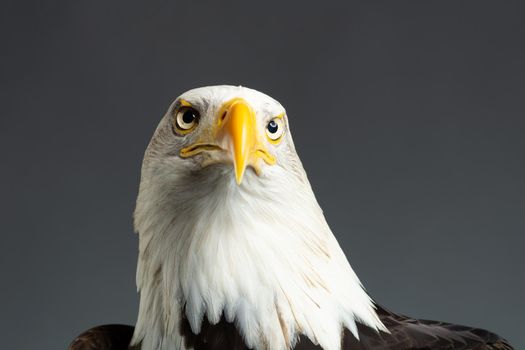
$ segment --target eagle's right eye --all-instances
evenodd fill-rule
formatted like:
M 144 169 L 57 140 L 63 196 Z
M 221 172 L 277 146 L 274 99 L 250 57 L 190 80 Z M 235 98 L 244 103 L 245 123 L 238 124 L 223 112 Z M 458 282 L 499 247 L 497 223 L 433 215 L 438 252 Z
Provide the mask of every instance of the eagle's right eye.
M 186 134 L 192 131 L 197 125 L 200 117 L 198 111 L 191 107 L 182 107 L 177 111 L 174 122 L 175 130 L 178 134 Z
M 274 143 L 275 144 L 279 142 L 284 132 L 284 124 L 282 118 L 283 117 L 276 117 L 269 122 L 266 127 L 266 134 L 270 142 Z

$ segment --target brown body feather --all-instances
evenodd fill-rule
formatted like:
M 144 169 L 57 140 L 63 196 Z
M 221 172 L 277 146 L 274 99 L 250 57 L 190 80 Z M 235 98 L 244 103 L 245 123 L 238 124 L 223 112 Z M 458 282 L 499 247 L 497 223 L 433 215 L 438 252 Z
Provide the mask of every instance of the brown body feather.
M 378 333 L 368 327 L 359 325 L 360 340 L 356 339 L 349 331 L 344 332 L 341 350 L 514 350 L 506 341 L 495 334 L 482 329 L 456 325 L 437 321 L 419 320 L 395 314 L 383 308 L 378 307 L 378 316 L 391 333 Z M 199 350 L 248 350 L 234 324 L 226 322 L 223 318 L 217 325 L 210 325 L 207 321 L 203 322 L 202 331 L 197 335 L 193 334 L 187 321 L 183 320 L 180 331 L 184 337 L 186 346 L 190 349 Z M 78 336 L 70 346 L 68 350 L 128 350 L 134 327 L 121 325 L 107 325 L 93 328 Z M 313 344 L 306 337 L 302 337 L 293 350 L 312 350 L 321 348 Z
M 134 327 L 125 325 L 112 324 L 114 325 L 104 325 L 95 327 L 86 331 L 73 340 L 68 349 L 71 350 L 125 350 L 130 349 L 129 344 L 134 332 Z

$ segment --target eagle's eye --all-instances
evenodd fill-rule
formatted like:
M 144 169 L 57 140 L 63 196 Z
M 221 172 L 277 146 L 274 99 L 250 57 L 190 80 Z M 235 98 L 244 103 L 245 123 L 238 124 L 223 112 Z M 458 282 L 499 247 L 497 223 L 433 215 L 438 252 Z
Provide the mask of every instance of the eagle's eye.
M 182 106 L 177 112 L 174 121 L 175 131 L 180 134 L 187 134 L 195 128 L 199 121 L 200 117 L 198 111 L 191 107 Z
M 279 142 L 284 132 L 284 126 L 282 118 L 277 117 L 273 119 L 267 124 L 266 129 L 266 134 L 269 140 L 273 143 L 275 143 Z

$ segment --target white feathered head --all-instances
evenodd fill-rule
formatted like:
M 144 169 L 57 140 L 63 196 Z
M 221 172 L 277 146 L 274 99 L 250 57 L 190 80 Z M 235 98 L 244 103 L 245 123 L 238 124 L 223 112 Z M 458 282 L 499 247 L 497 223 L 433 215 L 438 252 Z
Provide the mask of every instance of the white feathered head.
M 139 314 L 134 339 L 144 349 L 184 349 L 184 342 L 179 333 L 181 318 L 186 317 L 194 334 L 199 334 L 204 317 L 213 325 L 223 317 L 236 325 L 248 347 L 259 349 L 289 349 L 301 333 L 326 349 L 338 349 L 343 328 L 350 329 L 357 337 L 356 320 L 377 329 L 384 329 L 375 312 L 372 302 L 364 291 L 325 221 L 294 147 L 285 110 L 277 101 L 257 91 L 242 87 L 214 86 L 190 90 L 175 100 L 158 126 L 145 154 L 135 216 L 135 226 L 140 238 L 137 283 L 141 295 Z

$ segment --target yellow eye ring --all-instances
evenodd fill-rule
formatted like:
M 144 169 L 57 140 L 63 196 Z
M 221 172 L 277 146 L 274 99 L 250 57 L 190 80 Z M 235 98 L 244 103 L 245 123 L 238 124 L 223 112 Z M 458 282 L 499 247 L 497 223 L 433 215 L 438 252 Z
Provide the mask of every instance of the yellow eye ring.
M 284 132 L 284 122 L 282 118 L 280 117 L 276 117 L 269 121 L 265 129 L 267 138 L 271 143 L 278 144 L 280 141 Z
M 188 106 L 181 106 L 177 111 L 175 115 L 173 123 L 174 129 L 177 134 L 183 135 L 187 134 L 193 130 L 197 125 L 199 121 L 200 117 L 199 112 L 193 108 Z

